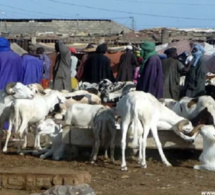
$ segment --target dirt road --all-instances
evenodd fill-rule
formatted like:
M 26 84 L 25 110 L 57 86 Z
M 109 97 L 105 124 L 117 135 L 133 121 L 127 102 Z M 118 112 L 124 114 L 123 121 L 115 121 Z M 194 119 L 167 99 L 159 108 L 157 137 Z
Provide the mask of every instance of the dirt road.
M 83 151 L 80 159 L 73 161 L 62 161 L 42 160 L 36 157 L 30 156 L 6 155 L 0 153 L 0 167 L 6 169 L 12 167 L 17 167 L 15 168 L 23 167 L 31 169 L 40 169 L 40 167 L 46 167 L 54 172 L 59 167 L 66 167 L 69 169 L 87 171 L 92 175 L 92 183 L 90 184 L 95 190 L 97 194 L 111 195 L 120 194 L 126 195 L 145 194 L 163 194 L 167 195 L 178 194 L 201 194 L 202 191 L 215 191 L 215 172 L 199 171 L 193 169 L 193 165 L 198 164 L 198 158 L 201 152 L 194 150 L 190 151 L 180 150 L 164 150 L 168 160 L 172 163 L 173 167 L 165 167 L 161 162 L 157 150 L 147 150 L 147 157 L 148 169 L 140 169 L 138 165 L 134 160 L 128 159 L 128 171 L 124 172 L 120 171 L 120 157 L 119 155 L 114 165 L 107 162 L 103 162 L 101 155 L 96 165 L 91 165 L 88 161 L 87 152 Z M 9 195 L 17 194 L 22 195 L 30 194 L 30 192 L 12 191 L 5 190 L 0 192 L 0 194 Z

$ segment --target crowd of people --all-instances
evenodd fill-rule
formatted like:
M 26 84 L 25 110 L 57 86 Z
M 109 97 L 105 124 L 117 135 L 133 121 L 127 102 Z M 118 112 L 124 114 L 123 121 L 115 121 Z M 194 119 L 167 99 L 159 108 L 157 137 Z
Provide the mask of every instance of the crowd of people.
M 37 48 L 35 52 L 30 51 L 26 54 L 20 56 L 10 49 L 10 43 L 5 37 L 0 37 L 0 90 L 4 89 L 7 83 L 12 82 L 20 82 L 24 84 L 39 83 L 45 88 L 49 87 L 49 83 L 52 78 L 52 89 L 61 90 L 65 89 L 71 91 L 77 81 L 84 81 L 92 83 L 98 83 L 104 79 L 108 79 L 113 82 L 118 81 L 132 81 L 136 84 L 136 90 L 140 91 L 149 92 L 157 98 L 171 98 L 177 100 L 182 96 L 195 97 L 205 94 L 206 65 L 203 57 L 204 49 L 200 44 L 194 44 L 191 53 L 192 57 L 187 63 L 183 63 L 178 59 L 177 48 L 169 48 L 164 51 L 164 56 L 159 56 L 155 50 L 155 43 L 149 41 L 145 41 L 140 45 L 140 49 L 136 50 L 130 45 L 127 46 L 119 61 L 117 74 L 115 77 L 111 68 L 111 60 L 106 56 L 107 48 L 107 43 L 99 44 L 96 48 L 90 43 L 86 48 L 86 54 L 79 60 L 76 56 L 76 52 L 75 48 L 70 48 L 66 46 L 63 40 L 58 40 L 55 44 L 55 50 L 57 53 L 56 61 L 52 71 L 51 61 L 42 47 Z M 180 89 L 180 78 L 182 75 L 186 76 L 184 89 Z M 53 72 L 53 78 L 50 77 Z

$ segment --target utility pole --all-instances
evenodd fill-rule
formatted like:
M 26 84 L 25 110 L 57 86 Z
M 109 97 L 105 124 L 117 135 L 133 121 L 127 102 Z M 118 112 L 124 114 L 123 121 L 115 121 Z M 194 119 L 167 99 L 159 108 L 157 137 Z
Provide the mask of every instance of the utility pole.
M 132 16 L 128 18 L 132 19 L 131 20 L 131 28 L 134 32 L 135 29 L 135 26 L 134 17 Z
M 77 31 L 79 34 L 79 14 L 76 14 L 77 24 Z

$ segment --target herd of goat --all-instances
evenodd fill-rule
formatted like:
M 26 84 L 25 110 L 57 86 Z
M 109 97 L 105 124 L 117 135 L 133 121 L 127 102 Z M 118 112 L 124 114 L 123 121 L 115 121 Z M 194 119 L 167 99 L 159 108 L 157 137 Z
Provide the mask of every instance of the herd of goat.
M 94 136 L 94 143 L 91 156 L 91 164 L 96 161 L 100 145 L 102 144 L 105 149 L 105 157 L 108 158 L 108 147 L 110 147 L 110 159 L 114 163 L 114 154 L 116 131 L 116 126 L 119 122 L 122 133 L 121 145 L 122 155 L 121 170 L 127 170 L 125 152 L 126 146 L 139 149 L 139 155 L 138 160 L 142 168 L 147 168 L 146 159 L 146 151 L 147 139 L 150 129 L 163 163 L 167 166 L 171 166 L 164 153 L 162 147 L 158 134 L 158 130 L 173 130 L 179 137 L 188 142 L 194 142 L 199 132 L 203 137 L 203 151 L 200 157 L 201 164 L 193 166 L 196 169 L 203 169 L 215 171 L 215 102 L 213 98 L 207 95 L 194 98 L 184 97 L 178 101 L 171 99 L 157 99 L 149 93 L 140 92 L 135 90 L 135 84 L 131 82 L 119 82 L 113 83 L 106 78 L 98 84 L 79 83 L 79 89 L 69 92 L 65 90 L 59 91 L 48 89 L 43 89 L 41 85 L 37 84 L 24 85 L 20 83 L 9 83 L 4 90 L 0 90 L 0 130 L 2 135 L 5 123 L 8 122 L 8 128 L 4 145 L 3 152 L 7 152 L 12 130 L 19 135 L 19 139 L 24 138 L 22 149 L 27 148 L 27 136 L 30 126 L 34 125 L 35 139 L 34 148 L 41 152 L 40 158 L 46 158 L 51 157 L 55 160 L 59 160 L 63 158 L 65 147 L 62 139 L 62 135 L 64 128 L 71 128 L 72 126 L 88 128 L 92 128 Z M 42 148 L 40 144 L 40 135 L 47 135 L 51 138 L 52 144 L 51 148 L 47 149 Z M 101 103 L 112 102 L 116 102 L 116 107 L 110 107 Z M 21 147 L 18 143 L 18 152 L 21 152 Z

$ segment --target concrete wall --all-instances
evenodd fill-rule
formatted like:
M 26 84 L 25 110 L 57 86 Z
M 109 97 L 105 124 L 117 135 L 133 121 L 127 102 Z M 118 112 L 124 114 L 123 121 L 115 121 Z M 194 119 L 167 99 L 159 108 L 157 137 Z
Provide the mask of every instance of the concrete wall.
M 21 34 L 28 34 L 31 36 L 38 34 L 36 33 L 46 32 L 50 32 L 66 34 L 74 34 L 80 32 L 86 32 L 90 34 L 99 34 L 97 35 L 113 34 L 120 33 L 123 29 L 125 33 L 126 32 L 130 32 L 130 29 L 126 27 L 114 22 L 110 20 L 61 20 L 39 21 L 33 20 L 31 21 L 0 21 L 0 32 L 4 32 L 6 31 L 10 33 L 10 35 Z

